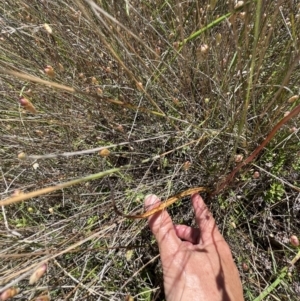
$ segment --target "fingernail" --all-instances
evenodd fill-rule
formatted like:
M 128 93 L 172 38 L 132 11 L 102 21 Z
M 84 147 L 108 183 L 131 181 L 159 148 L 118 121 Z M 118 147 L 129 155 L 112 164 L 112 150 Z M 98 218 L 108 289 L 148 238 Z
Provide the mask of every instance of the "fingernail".
M 151 207 L 156 204 L 159 200 L 159 199 L 156 195 L 152 194 L 150 194 L 145 197 L 145 201 L 144 202 L 146 207 L 149 209 L 148 207 Z

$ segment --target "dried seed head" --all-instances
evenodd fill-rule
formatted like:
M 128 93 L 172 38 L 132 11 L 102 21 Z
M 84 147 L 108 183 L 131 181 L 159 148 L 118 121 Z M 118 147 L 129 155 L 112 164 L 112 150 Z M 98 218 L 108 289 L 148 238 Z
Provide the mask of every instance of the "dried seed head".
M 39 168 L 39 164 L 37 162 L 32 165 L 34 170 L 37 170 Z
M 186 161 L 183 165 L 183 168 L 186 172 L 191 166 L 191 162 L 190 161 Z
M 137 87 L 139 90 L 143 90 L 143 86 L 142 82 L 138 82 L 137 85 Z
M 243 262 L 242 264 L 242 268 L 244 271 L 248 271 L 249 269 L 249 267 L 247 263 Z
M 173 47 L 177 50 L 179 49 L 179 42 L 177 41 L 173 43 Z
M 103 149 L 99 151 L 99 155 L 102 157 L 108 157 L 110 155 L 110 151 L 106 148 Z
M 242 20 L 244 20 L 246 15 L 246 12 L 241 12 L 239 15 Z
M 181 105 L 180 104 L 180 102 L 178 98 L 174 97 L 175 98 L 172 98 L 173 103 L 177 106 Z
M 32 94 L 33 94 L 31 89 L 29 89 L 24 93 L 27 95 L 32 96 Z
M 284 117 L 288 116 L 290 113 L 290 111 L 288 111 L 284 113 Z
M 124 132 L 124 127 L 120 124 L 118 125 L 117 125 L 116 129 L 121 132 Z
M 96 91 L 97 95 L 102 96 L 103 94 L 103 90 L 99 88 L 97 88 Z
M 297 236 L 296 235 L 292 235 L 290 238 L 290 242 L 292 246 L 297 247 L 299 246 L 299 240 Z
M 172 31 L 169 35 L 169 39 L 172 39 L 175 35 Z
M 134 299 L 131 295 L 127 295 L 125 298 L 125 301 L 134 301 Z
M 260 177 L 260 173 L 257 171 L 256 170 L 253 174 L 253 178 L 256 179 L 258 179 Z
M 206 44 L 204 44 L 200 46 L 200 52 L 203 54 L 207 54 L 209 49 L 209 46 Z
M 60 71 L 63 72 L 64 70 L 64 68 L 62 64 L 60 62 L 58 65 Z
M 55 73 L 53 67 L 49 65 L 47 65 L 44 70 L 44 71 L 49 77 L 53 78 L 55 75 Z
M 235 163 L 238 163 L 242 161 L 243 159 L 243 155 L 242 154 L 238 154 L 234 156 L 234 159 Z
M 37 112 L 35 108 L 31 102 L 26 98 L 25 97 L 21 97 L 19 100 L 19 102 L 23 108 L 31 113 L 36 114 Z
M 31 285 L 35 283 L 43 276 L 47 269 L 47 264 L 45 263 L 43 264 L 34 271 L 29 280 L 29 284 Z
M 31 102 L 27 99 L 28 98 L 23 97 L 19 99 L 20 104 L 25 107 L 26 106 Z
M 51 206 L 48 210 L 50 214 L 53 214 L 54 212 L 54 210 Z
M 156 54 L 159 56 L 161 55 L 161 49 L 158 45 L 155 49 Z
M 295 95 L 293 96 L 288 99 L 288 103 L 292 103 L 297 100 L 298 100 L 299 96 L 300 95 Z
M 1 293 L 0 298 L 1 301 L 5 301 L 8 300 L 8 299 L 13 297 L 19 293 L 19 289 L 17 288 L 10 288 Z
M 35 130 L 34 132 L 39 136 L 43 136 L 45 134 L 43 132 L 39 130 Z
M 244 1 L 238 1 L 234 7 L 236 9 L 242 7 L 244 5 Z
M 92 84 L 97 84 L 98 83 L 96 77 L 92 77 L 91 80 Z
M 18 155 L 18 159 L 23 160 L 24 160 L 28 157 L 27 156 L 25 152 L 20 152 Z
M 52 31 L 53 33 L 51 26 L 50 28 L 49 24 L 45 23 L 44 26 L 45 30 L 50 34 L 52 34 Z
M 292 129 L 291 127 L 289 131 L 292 133 L 297 131 L 297 128 L 296 127 L 292 127 Z

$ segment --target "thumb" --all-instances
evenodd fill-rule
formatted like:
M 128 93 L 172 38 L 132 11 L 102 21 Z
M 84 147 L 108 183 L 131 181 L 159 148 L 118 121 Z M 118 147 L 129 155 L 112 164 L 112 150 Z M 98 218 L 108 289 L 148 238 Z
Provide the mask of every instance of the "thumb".
M 157 241 L 162 254 L 166 250 L 168 250 L 179 243 L 180 241 L 176 234 L 174 226 L 170 216 L 166 210 L 158 212 L 148 218 L 149 226 Z M 153 209 L 159 206 L 162 203 L 156 195 L 148 195 L 145 199 L 145 207 L 149 210 Z

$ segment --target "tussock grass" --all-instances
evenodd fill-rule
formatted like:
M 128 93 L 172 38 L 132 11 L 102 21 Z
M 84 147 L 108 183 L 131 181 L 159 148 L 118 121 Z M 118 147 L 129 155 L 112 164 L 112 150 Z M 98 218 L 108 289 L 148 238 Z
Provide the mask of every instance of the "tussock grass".
M 203 186 L 215 191 L 238 163 L 238 158 L 246 158 L 257 148 L 282 118 L 299 104 L 299 26 L 300 10 L 298 1 L 247 1 L 237 8 L 235 1 L 83 1 L 6 1 L 0 4 L 0 105 L 1 199 L 59 185 L 87 177 L 85 182 L 2 207 L 0 234 L 0 292 L 10 287 L 19 287 L 18 298 L 37 300 L 38 296 L 47 296 L 53 300 L 125 300 L 132 296 L 137 300 L 163 300 L 162 278 L 157 247 L 144 220 L 136 221 L 118 216 L 113 209 L 111 187 L 118 208 L 127 215 L 142 211 L 145 194 L 154 193 L 165 199 L 188 188 Z M 289 265 L 298 252 L 288 242 L 292 234 L 299 236 L 299 169 L 299 116 L 295 117 L 283 125 L 257 158 L 242 168 L 222 191 L 207 201 L 224 235 L 231 247 L 242 277 L 246 300 L 254 300 L 267 287 L 280 279 L 272 291 L 265 291 L 265 300 L 297 300 L 300 290 L 300 280 L 296 260 L 294 266 Z M 193 224 L 193 214 L 187 198 L 169 208 L 175 222 Z M 29 286 L 29 278 L 45 262 L 49 270 L 34 284 Z M 37 113 L 29 112 L 18 100 L 23 96 L 32 103 Z M 105 156 L 98 151 L 109 150 Z

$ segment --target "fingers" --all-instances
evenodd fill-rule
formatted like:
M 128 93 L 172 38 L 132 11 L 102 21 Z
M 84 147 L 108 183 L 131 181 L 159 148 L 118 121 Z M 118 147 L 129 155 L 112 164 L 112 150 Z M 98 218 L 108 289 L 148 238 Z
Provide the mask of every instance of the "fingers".
M 148 220 L 149 226 L 156 239 L 161 250 L 161 254 L 163 257 L 163 252 L 167 252 L 173 248 L 177 247 L 180 241 L 176 234 L 173 223 L 169 215 L 165 209 L 149 217 Z M 159 199 L 156 195 L 150 195 L 145 198 L 145 207 L 150 210 L 160 205 L 161 203 Z
M 177 236 L 181 239 L 189 242 L 193 244 L 198 244 L 200 241 L 200 230 L 197 228 L 187 227 L 189 226 L 183 225 L 175 225 L 175 229 Z
M 199 194 L 196 194 L 192 195 L 192 203 L 194 208 L 196 220 L 197 225 L 199 226 L 201 238 L 201 244 L 210 244 L 216 241 L 223 240 L 223 236 L 220 233 L 217 227 L 214 219 L 212 215 L 205 204 L 202 198 Z

